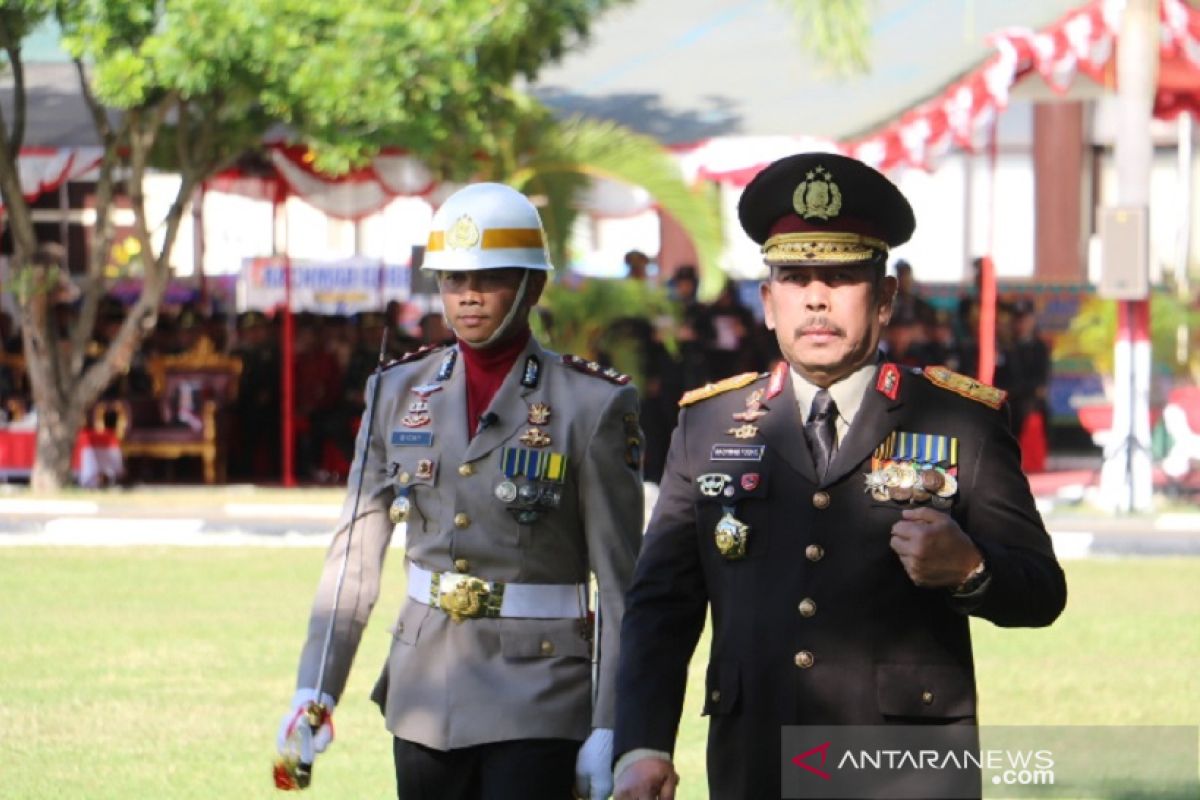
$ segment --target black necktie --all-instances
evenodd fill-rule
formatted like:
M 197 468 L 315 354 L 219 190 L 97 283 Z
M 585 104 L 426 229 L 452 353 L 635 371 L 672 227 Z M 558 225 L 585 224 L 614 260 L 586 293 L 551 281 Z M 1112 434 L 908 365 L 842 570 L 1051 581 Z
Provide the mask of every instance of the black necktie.
M 823 477 L 836 450 L 837 444 L 836 431 L 837 407 L 832 397 L 826 389 L 819 389 L 814 397 L 808 419 L 804 426 L 805 432 L 819 479 Z

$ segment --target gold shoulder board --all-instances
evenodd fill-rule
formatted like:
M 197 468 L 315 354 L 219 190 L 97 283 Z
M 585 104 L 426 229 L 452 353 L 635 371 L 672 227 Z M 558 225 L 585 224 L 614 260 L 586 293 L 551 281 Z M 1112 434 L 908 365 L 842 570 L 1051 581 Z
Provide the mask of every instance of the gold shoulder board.
M 984 404 L 994 409 L 1000 409 L 1006 398 L 1007 392 L 976 380 L 968 376 L 954 372 L 943 366 L 925 367 L 924 374 L 934 385 Z
M 679 401 L 679 407 L 685 407 L 717 395 L 746 386 L 762 377 L 761 373 L 747 372 L 714 382 L 686 392 Z

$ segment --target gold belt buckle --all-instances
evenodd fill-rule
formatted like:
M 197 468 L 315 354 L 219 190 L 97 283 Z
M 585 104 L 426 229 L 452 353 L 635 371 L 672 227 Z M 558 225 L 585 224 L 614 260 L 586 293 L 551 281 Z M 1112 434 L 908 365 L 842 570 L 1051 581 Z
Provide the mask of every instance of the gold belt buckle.
M 489 597 L 491 593 L 491 587 L 489 583 L 481 579 L 465 575 L 443 576 L 438 595 L 438 605 L 456 623 L 460 623 L 466 619 L 473 619 L 485 616 Z M 449 586 L 445 585 L 447 577 L 454 581 Z

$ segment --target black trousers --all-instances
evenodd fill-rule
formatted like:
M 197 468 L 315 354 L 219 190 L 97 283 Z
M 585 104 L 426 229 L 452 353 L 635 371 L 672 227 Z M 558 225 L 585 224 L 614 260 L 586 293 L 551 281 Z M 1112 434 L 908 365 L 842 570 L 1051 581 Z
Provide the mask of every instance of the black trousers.
M 536 739 L 505 741 L 446 751 L 435 750 L 400 738 L 394 738 L 393 749 L 399 800 L 570 800 L 573 796 L 575 761 L 581 742 L 561 739 Z

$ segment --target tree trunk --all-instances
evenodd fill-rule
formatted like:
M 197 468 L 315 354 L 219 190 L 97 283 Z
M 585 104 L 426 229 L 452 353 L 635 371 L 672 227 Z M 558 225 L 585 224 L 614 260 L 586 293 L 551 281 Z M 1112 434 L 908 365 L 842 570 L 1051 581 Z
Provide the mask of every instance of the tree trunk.
M 83 407 L 69 399 L 63 404 L 50 399 L 45 399 L 37 407 L 38 421 L 36 442 L 37 452 L 31 479 L 31 489 L 36 493 L 52 493 L 71 482 L 71 463 L 75 441 L 84 421 Z

